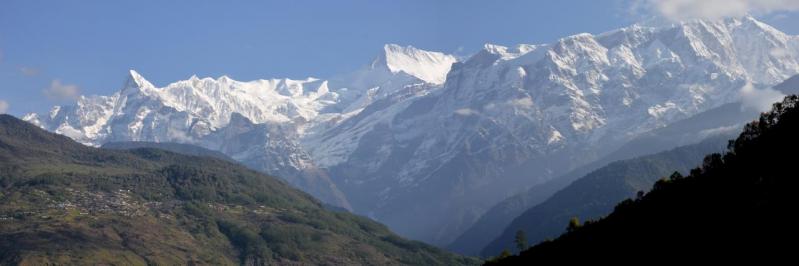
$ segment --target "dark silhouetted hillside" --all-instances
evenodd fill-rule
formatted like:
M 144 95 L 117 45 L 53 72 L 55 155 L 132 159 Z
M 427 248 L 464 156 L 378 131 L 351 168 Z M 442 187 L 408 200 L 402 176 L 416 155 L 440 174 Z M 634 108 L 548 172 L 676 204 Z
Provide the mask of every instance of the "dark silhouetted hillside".
M 546 239 L 554 238 L 565 232 L 565 226 L 573 216 L 582 219 L 597 219 L 609 214 L 617 203 L 625 199 L 635 197 L 637 192 L 647 190 L 660 178 L 671 175 L 675 170 L 685 174 L 692 168 L 700 165 L 705 155 L 710 153 L 723 151 L 730 137 L 716 136 L 699 143 L 651 155 L 615 162 L 592 172 L 569 185 L 542 203 L 531 208 L 512 221 L 500 236 L 492 241 L 482 252 L 483 257 L 491 257 L 499 254 L 504 250 L 517 252 L 513 241 L 516 233 L 521 229 L 526 235 L 529 244 L 536 244 Z
M 791 217 L 797 205 L 796 191 L 797 183 L 796 152 L 799 148 L 799 110 L 797 104 L 799 97 L 790 95 L 783 102 L 775 104 L 772 111 L 761 115 L 759 119 L 747 125 L 737 139 L 730 142 L 727 153 L 707 155 L 701 167 L 692 170 L 687 177 L 675 176 L 657 182 L 649 192 L 634 200 L 626 200 L 619 203 L 611 214 L 601 220 L 570 226 L 570 230 L 555 240 L 543 242 L 521 253 L 489 264 L 511 265 L 593 259 L 595 263 L 600 260 L 621 261 L 627 257 L 680 260 L 711 259 L 723 261 L 740 258 L 752 258 L 761 260 L 794 259 L 793 242 L 799 234 Z

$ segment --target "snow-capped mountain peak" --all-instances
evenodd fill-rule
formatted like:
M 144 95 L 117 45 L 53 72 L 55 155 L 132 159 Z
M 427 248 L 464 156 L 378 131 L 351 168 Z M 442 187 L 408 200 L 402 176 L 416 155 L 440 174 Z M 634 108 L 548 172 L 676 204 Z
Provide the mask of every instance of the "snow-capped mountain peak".
M 383 52 L 372 62 L 372 68 L 382 67 L 386 67 L 393 73 L 403 72 L 426 82 L 433 84 L 443 84 L 450 69 L 452 64 L 458 60 L 453 56 L 437 52 L 426 51 L 410 46 L 401 46 L 394 44 L 386 44 L 383 48 Z
M 535 45 L 521 44 L 514 47 L 509 47 L 493 44 L 488 43 L 484 45 L 483 50 L 488 53 L 498 55 L 503 59 L 510 59 L 518 57 L 533 51 L 539 47 Z
M 135 70 L 131 69 L 129 72 L 128 79 L 125 86 L 127 88 L 154 88 L 155 86 L 144 78 L 142 75 Z

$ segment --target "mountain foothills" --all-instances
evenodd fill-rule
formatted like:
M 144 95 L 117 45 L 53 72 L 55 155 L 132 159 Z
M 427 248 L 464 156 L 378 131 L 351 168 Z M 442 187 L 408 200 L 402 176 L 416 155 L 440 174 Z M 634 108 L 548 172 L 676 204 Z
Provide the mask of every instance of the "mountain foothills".
M 669 257 L 679 259 L 692 259 L 696 256 L 722 258 L 793 259 L 793 250 L 788 243 L 797 237 L 799 233 L 785 214 L 798 204 L 794 192 L 797 185 L 795 159 L 791 154 L 799 145 L 796 137 L 799 133 L 799 97 L 794 95 L 775 105 L 772 111 L 761 115 L 759 119 L 747 125 L 737 139 L 730 142 L 727 153 L 707 155 L 701 167 L 691 170 L 687 177 L 677 174 L 657 182 L 649 193 L 620 202 L 610 215 L 597 221 L 588 221 L 581 225 L 577 219 L 569 223 L 568 232 L 554 240 L 546 241 L 523 252 L 518 256 L 513 256 L 488 263 L 499 265 L 516 265 L 536 262 L 576 260 L 574 254 L 599 259 L 622 250 L 640 257 L 656 256 L 670 250 Z
M 328 211 L 316 200 L 282 181 L 221 159 L 183 155 L 162 150 L 149 148 L 122 150 L 99 149 L 82 145 L 66 137 L 47 132 L 33 125 L 7 115 L 0 115 L 0 264 L 51 265 L 97 264 L 102 265 L 355 265 L 442 265 L 477 264 L 475 260 L 450 254 L 422 243 L 403 239 L 392 233 L 383 225 L 349 213 Z
M 697 144 L 677 148 L 660 153 L 612 163 L 594 171 L 570 184 L 541 203 L 525 211 L 510 222 L 503 232 L 486 246 L 481 253 L 484 258 L 500 254 L 503 250 L 518 251 L 514 240 L 518 232 L 522 231 L 528 244 L 533 244 L 556 237 L 566 231 L 565 225 L 574 217 L 582 219 L 598 219 L 610 213 L 618 202 L 635 196 L 639 192 L 648 190 L 656 181 L 673 173 L 687 173 L 692 168 L 700 164 L 705 155 L 722 151 L 730 138 L 726 136 L 716 136 Z
M 495 245 L 482 254 L 490 257 L 505 249 L 512 250 L 514 234 L 521 228 L 527 233 L 528 241 L 533 244 L 544 239 L 535 239 L 534 235 L 544 231 L 529 228 L 534 223 L 520 219 L 513 228 L 506 228 L 521 214 L 545 201 L 558 201 L 549 197 L 569 186 L 580 184 L 584 187 L 614 188 L 616 192 L 625 191 L 623 198 L 631 197 L 636 192 L 649 187 L 657 178 L 669 175 L 676 170 L 683 172 L 699 164 L 704 155 L 723 150 L 726 146 L 726 139 L 733 138 L 746 124 L 759 116 L 760 109 L 740 101 L 720 106 L 639 135 L 615 151 L 598 160 L 582 166 L 543 184 L 534 186 L 528 190 L 503 200 L 481 216 L 477 222 L 448 246 L 451 250 L 464 254 L 478 255 L 491 241 L 496 239 L 505 230 L 504 236 L 494 241 Z M 603 190 L 609 194 L 598 193 L 592 194 L 603 199 L 594 199 L 583 197 L 587 201 L 569 200 L 573 204 L 586 204 L 581 207 L 572 206 L 562 211 L 571 212 L 577 209 L 590 209 L 599 206 L 595 200 L 604 202 L 604 210 L 600 212 L 604 215 L 610 212 L 612 205 L 621 199 L 608 200 L 610 196 L 622 196 L 620 194 Z M 799 74 L 775 86 L 771 90 L 779 94 L 799 94 Z M 572 217 L 568 216 L 545 234 L 553 237 L 565 230 L 560 224 Z M 604 172 L 605 178 L 595 178 L 591 181 L 583 181 L 573 184 L 576 180 L 595 174 L 591 172 Z M 649 180 L 635 184 L 620 180 L 630 178 L 631 173 L 637 178 L 644 178 Z M 677 145 L 686 145 L 672 151 L 666 151 Z M 535 219 L 548 218 L 543 216 L 526 215 Z M 571 214 L 586 218 L 596 218 L 576 213 Z M 664 165 L 673 165 L 671 169 L 660 167 Z M 706 140 L 699 143 L 694 143 L 700 140 Z
M 56 106 L 48 113 L 26 115 L 24 119 L 45 129 L 71 137 L 81 143 L 97 146 L 110 142 L 130 141 L 173 142 L 192 144 L 223 153 L 249 167 L 285 178 L 289 183 L 330 204 L 340 206 L 383 222 L 401 235 L 439 245 L 449 244 L 476 222 L 481 215 L 501 200 L 557 177 L 611 153 L 637 137 L 674 122 L 738 100 L 744 87 L 758 92 L 799 73 L 799 38 L 783 33 L 751 17 L 716 20 L 698 20 L 669 24 L 643 23 L 597 35 L 581 34 L 567 37 L 550 44 L 508 46 L 490 45 L 460 62 L 455 56 L 388 44 L 374 61 L 361 69 L 324 80 L 313 78 L 301 80 L 277 79 L 242 82 L 223 77 L 216 79 L 194 77 L 158 88 L 133 71 L 121 91 L 109 96 L 82 97 L 72 106 Z

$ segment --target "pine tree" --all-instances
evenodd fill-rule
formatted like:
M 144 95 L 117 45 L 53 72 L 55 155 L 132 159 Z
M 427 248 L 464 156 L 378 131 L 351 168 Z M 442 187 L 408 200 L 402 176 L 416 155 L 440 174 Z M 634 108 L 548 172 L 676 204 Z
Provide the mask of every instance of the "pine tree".
M 679 180 L 684 178 L 682 174 L 680 172 L 676 171 L 668 178 L 671 180 Z
M 580 222 L 578 217 L 574 217 L 570 219 L 567 229 L 568 232 L 571 232 L 575 230 L 581 226 Z
M 520 252 L 526 250 L 528 247 L 528 243 L 525 232 L 522 230 L 517 230 L 515 238 L 515 242 L 516 246 L 519 251 Z

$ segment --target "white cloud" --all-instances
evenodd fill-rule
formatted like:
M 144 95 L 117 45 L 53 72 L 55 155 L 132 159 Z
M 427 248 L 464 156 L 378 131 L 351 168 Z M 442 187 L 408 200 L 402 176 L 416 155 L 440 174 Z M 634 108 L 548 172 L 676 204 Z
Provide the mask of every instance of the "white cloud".
M 748 108 L 756 110 L 761 112 L 768 111 L 771 107 L 773 103 L 780 101 L 786 96 L 782 93 L 771 88 L 763 89 L 757 89 L 753 87 L 751 83 L 747 83 L 747 84 L 743 86 L 739 92 L 739 96 L 741 99 L 744 108 Z
M 742 124 L 734 124 L 736 125 L 725 126 L 714 128 L 702 130 L 696 134 L 699 136 L 698 139 L 703 139 L 707 138 L 711 136 L 716 136 L 727 133 L 732 134 L 734 134 L 740 132 L 740 131 L 743 126 Z
M 56 101 L 60 101 L 73 100 L 77 98 L 80 93 L 79 87 L 75 85 L 62 84 L 61 81 L 56 79 L 52 81 L 50 87 L 43 90 L 43 94 L 51 100 Z
M 727 17 L 736 17 L 749 14 L 758 15 L 766 14 L 783 11 L 799 11 L 799 1 L 795 0 L 640 0 L 634 6 L 652 11 L 671 19 L 676 20 L 680 20 L 696 18 L 709 19 L 715 19 Z
M 3 114 L 7 112 L 10 106 L 7 101 L 1 100 L 0 101 L 0 114 Z
M 771 20 L 783 20 L 788 18 L 790 17 L 786 14 L 782 13 L 781 14 L 777 14 L 771 17 Z
M 477 111 L 473 110 L 469 108 L 462 108 L 454 111 L 455 114 L 463 116 L 469 116 L 478 114 Z
M 39 69 L 36 68 L 23 66 L 24 67 L 20 67 L 19 69 L 22 74 L 26 76 L 31 77 L 38 75 L 40 73 Z

